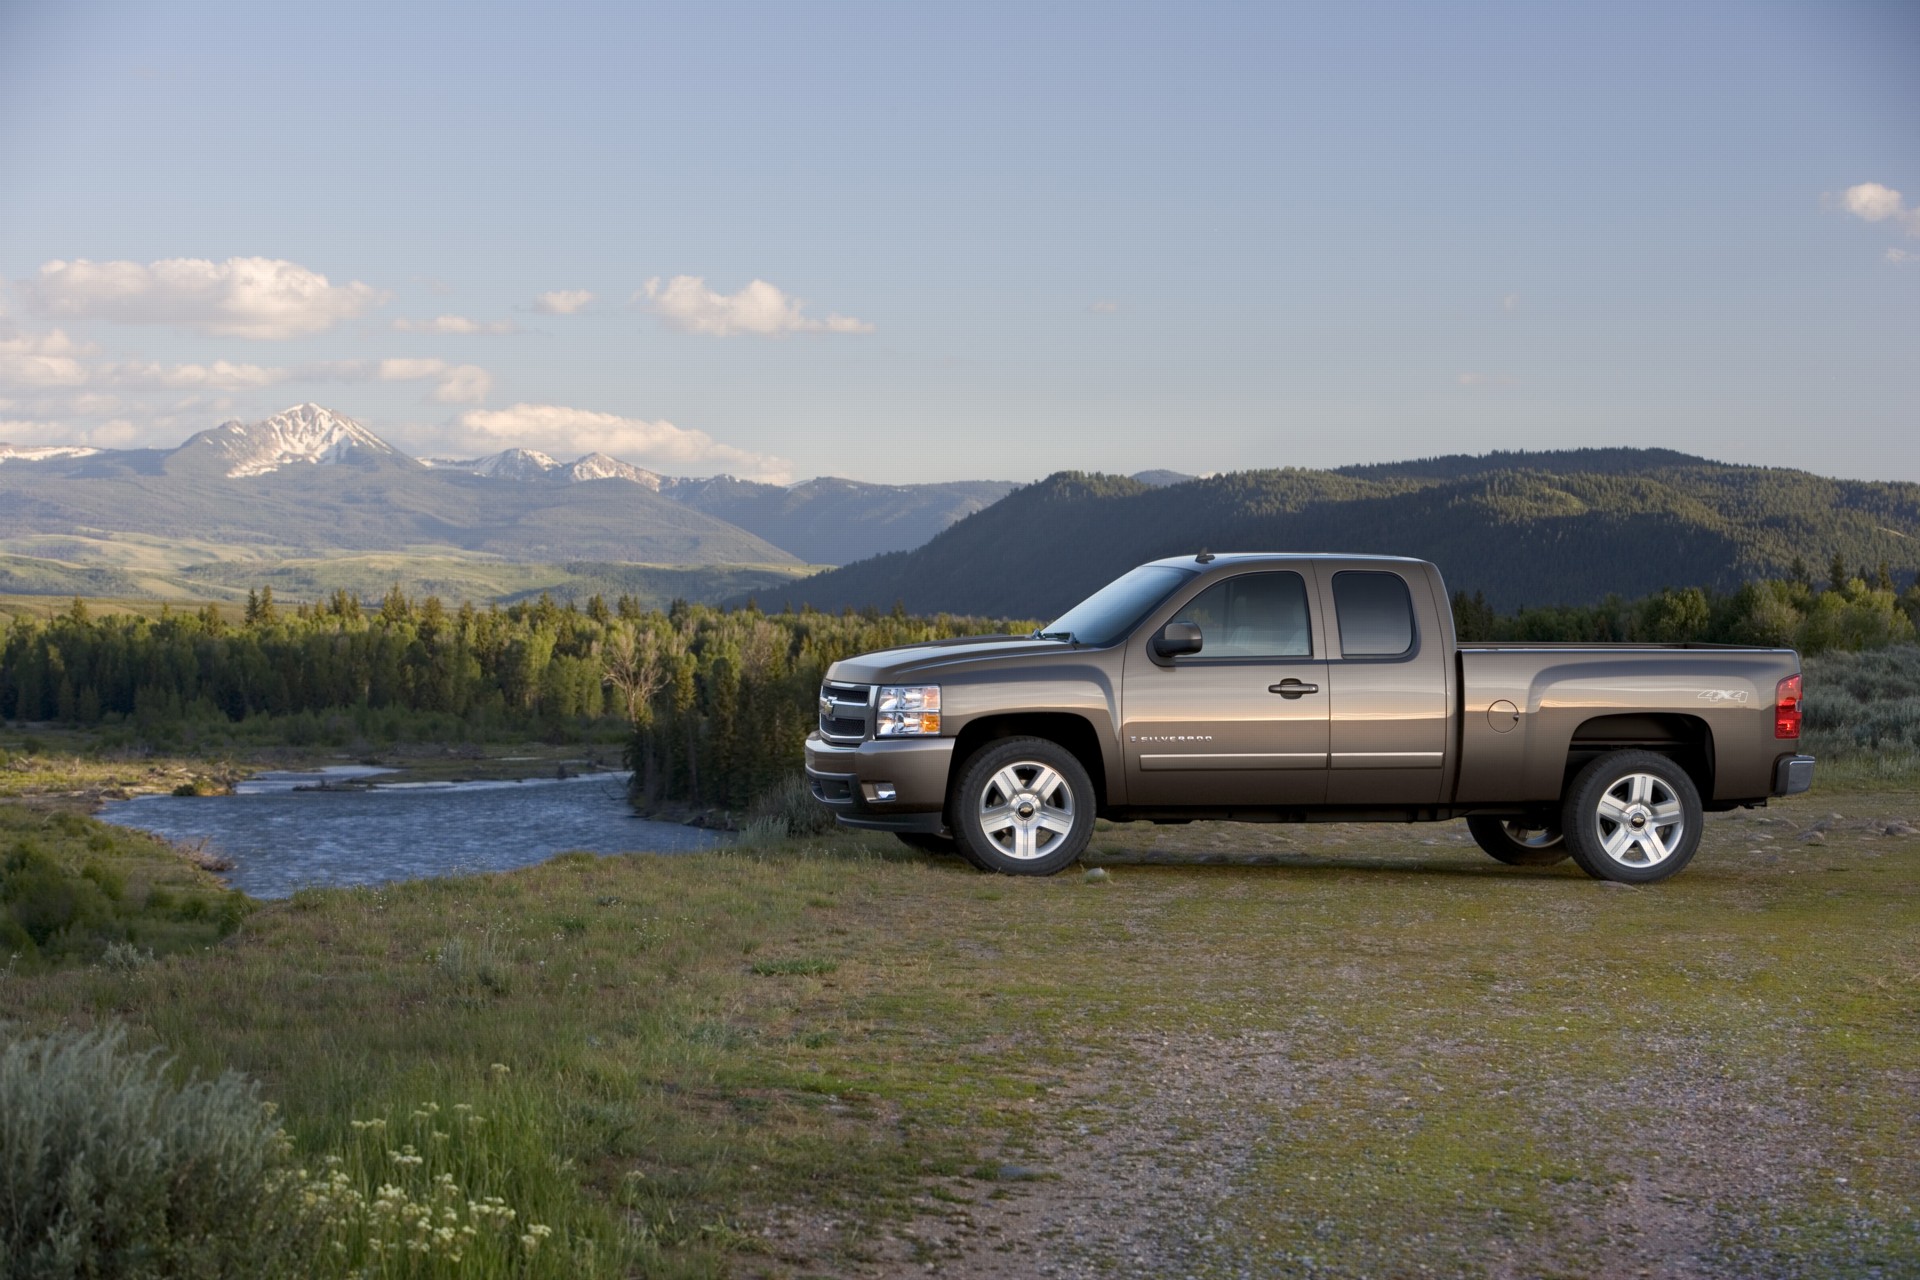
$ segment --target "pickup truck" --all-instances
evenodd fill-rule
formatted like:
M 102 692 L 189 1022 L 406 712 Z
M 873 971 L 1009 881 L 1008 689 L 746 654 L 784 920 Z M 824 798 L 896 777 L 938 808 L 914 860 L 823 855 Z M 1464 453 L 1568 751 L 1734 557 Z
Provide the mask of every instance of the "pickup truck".
M 804 747 L 811 793 L 845 825 L 891 831 L 915 847 L 956 850 L 983 871 L 1051 875 L 1082 856 L 1096 821 L 1406 822 L 1463 819 L 1482 850 L 1512 866 L 1552 865 L 1570 856 L 1590 877 L 1635 884 L 1661 880 L 1683 869 L 1699 846 L 1703 812 L 1755 806 L 1811 787 L 1814 758 L 1800 753 L 1802 676 L 1795 651 L 1694 644 L 1459 644 L 1439 569 L 1420 559 L 1354 555 L 1206 554 L 1140 565 L 1033 634 L 938 641 L 860 655 L 831 664 L 819 694 L 819 725 Z

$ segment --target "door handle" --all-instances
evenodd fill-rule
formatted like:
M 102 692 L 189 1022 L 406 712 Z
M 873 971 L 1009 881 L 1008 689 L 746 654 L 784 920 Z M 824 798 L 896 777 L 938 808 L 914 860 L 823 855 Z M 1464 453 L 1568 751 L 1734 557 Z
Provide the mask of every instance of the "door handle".
M 1317 684 L 1305 683 L 1293 678 L 1289 678 L 1281 682 L 1270 686 L 1268 691 L 1293 700 L 1309 693 L 1316 693 L 1320 690 Z

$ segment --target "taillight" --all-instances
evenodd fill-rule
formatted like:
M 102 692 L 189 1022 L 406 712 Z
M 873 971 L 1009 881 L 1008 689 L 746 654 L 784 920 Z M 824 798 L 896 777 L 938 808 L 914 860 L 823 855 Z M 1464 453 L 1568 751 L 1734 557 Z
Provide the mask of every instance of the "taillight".
M 1796 674 L 1779 681 L 1777 686 L 1775 716 L 1775 731 L 1777 739 L 1797 739 L 1801 733 L 1802 708 L 1802 675 Z

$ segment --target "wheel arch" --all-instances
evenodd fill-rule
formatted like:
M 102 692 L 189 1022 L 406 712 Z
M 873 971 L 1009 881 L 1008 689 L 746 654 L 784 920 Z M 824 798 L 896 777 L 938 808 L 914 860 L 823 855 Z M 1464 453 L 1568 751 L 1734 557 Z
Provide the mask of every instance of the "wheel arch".
M 1669 757 L 1686 772 L 1704 801 L 1714 795 L 1715 755 L 1712 729 L 1703 718 L 1679 713 L 1618 713 L 1591 717 L 1577 725 L 1569 743 L 1562 784 L 1563 796 L 1580 770 L 1593 760 L 1617 751 L 1639 749 Z
M 955 781 L 967 760 L 982 747 L 1000 739 L 1029 736 L 1046 739 L 1057 743 L 1076 757 L 1087 772 L 1095 790 L 1096 811 L 1104 810 L 1108 803 L 1108 782 L 1105 759 L 1099 735 L 1091 721 L 1077 714 L 1065 712 L 1023 712 L 984 717 L 968 723 L 957 736 L 953 757 Z

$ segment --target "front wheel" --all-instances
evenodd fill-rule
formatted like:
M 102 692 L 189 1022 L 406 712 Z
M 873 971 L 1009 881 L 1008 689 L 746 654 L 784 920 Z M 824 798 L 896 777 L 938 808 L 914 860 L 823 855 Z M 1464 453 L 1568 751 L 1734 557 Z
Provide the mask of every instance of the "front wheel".
M 1093 831 L 1095 800 L 1090 776 L 1077 758 L 1055 742 L 1030 736 L 1000 740 L 981 749 L 965 764 L 951 802 L 950 823 L 963 853 L 984 870 L 1017 875 L 1051 875 L 1071 864 L 1084 852 Z
M 1560 827 L 1543 816 L 1509 817 L 1474 815 L 1466 819 L 1469 832 L 1480 847 L 1492 857 L 1509 866 L 1552 866 L 1568 858 L 1568 850 Z
M 1647 751 L 1627 750 L 1597 758 L 1577 774 L 1566 795 L 1561 819 L 1568 850 L 1583 871 L 1594 878 L 1625 883 L 1649 883 L 1665 879 L 1683 869 L 1697 849 L 1703 827 L 1703 810 L 1698 791 L 1689 775 L 1670 758 Z

